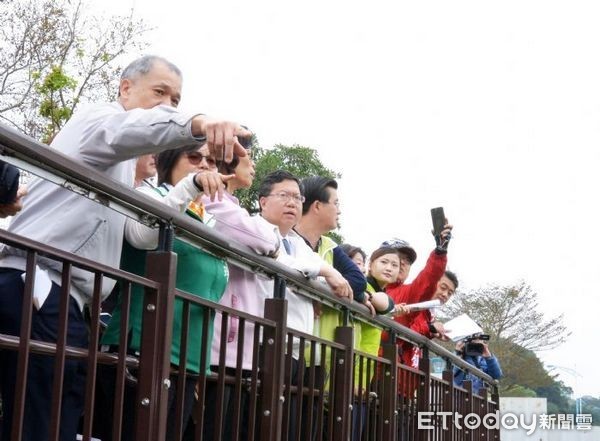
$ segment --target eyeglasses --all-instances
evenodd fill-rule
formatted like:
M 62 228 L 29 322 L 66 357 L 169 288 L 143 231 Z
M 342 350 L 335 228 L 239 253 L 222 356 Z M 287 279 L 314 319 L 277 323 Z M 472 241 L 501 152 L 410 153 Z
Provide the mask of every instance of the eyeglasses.
M 203 153 L 197 152 L 190 152 L 185 154 L 188 160 L 192 165 L 196 165 L 200 164 L 203 160 L 207 160 L 206 161 L 209 166 L 215 166 L 216 162 L 212 157 L 201 154 Z
M 289 192 L 280 191 L 282 192 L 272 193 L 267 196 L 269 196 L 273 197 L 282 202 L 287 202 L 290 200 L 298 204 L 302 204 L 305 200 L 304 196 L 300 194 L 288 193 Z

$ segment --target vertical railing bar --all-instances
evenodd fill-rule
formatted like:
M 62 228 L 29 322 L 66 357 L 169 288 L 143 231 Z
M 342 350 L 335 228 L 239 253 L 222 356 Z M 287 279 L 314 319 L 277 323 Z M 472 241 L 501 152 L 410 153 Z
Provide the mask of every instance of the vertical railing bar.
M 446 368 L 442 373 L 442 379 L 448 383 L 447 385 L 444 385 L 444 395 L 442 398 L 442 410 L 445 412 L 455 412 L 454 403 L 454 397 L 455 393 L 454 384 L 454 375 L 451 366 L 449 370 L 447 365 Z M 445 432 L 443 437 L 448 441 L 452 440 L 447 434 L 452 434 L 452 430 L 448 430 L 450 431 Z
M 183 302 L 182 323 L 180 337 L 180 347 L 179 362 L 177 378 L 177 388 L 175 392 L 175 433 L 175 439 L 180 440 L 183 435 L 183 412 L 186 395 L 185 390 L 187 378 L 187 364 L 188 342 L 190 311 L 190 301 L 179 299 Z
M 377 362 L 372 359 L 367 359 L 367 379 L 372 379 L 371 384 L 367 381 L 367 395 L 373 385 L 377 395 L 374 401 L 376 403 L 384 397 L 379 387 L 380 381 L 375 374 L 377 371 Z M 384 439 L 384 432 L 386 416 L 383 412 L 376 412 L 376 417 L 372 418 L 376 430 L 375 431 L 377 439 Z M 370 418 L 371 412 L 367 412 L 367 418 Z M 369 427 L 370 420 L 366 422 L 366 427 Z M 370 407 L 368 401 L 366 406 Z M 390 424 L 389 419 L 387 423 Z
M 317 433 L 317 441 L 323 441 L 324 412 L 325 402 L 326 397 L 329 391 L 325 389 L 327 383 L 331 387 L 330 379 L 326 379 L 326 376 L 330 374 L 323 368 L 323 374 L 319 386 L 320 393 L 317 397 L 317 417 L 316 421 Z M 326 367 L 327 352 L 331 353 L 331 351 L 327 351 L 327 345 L 322 343 L 319 346 L 321 351 L 320 356 L 320 360 L 322 361 L 322 365 Z
M 400 423 L 400 417 L 402 414 L 402 410 L 398 401 L 399 396 L 398 373 L 398 347 L 396 344 L 396 337 L 393 331 L 390 333 L 389 344 L 383 345 L 383 356 L 391 363 L 384 368 L 385 372 L 382 384 L 383 393 L 381 402 L 383 411 L 390 420 L 390 426 L 387 431 L 386 439 L 394 440 L 398 439 L 398 433 L 401 428 Z
M 353 391 L 352 396 L 353 411 L 351 415 L 351 420 L 352 439 L 354 439 L 354 428 L 357 427 L 358 433 L 358 441 L 363 440 L 363 429 L 368 426 L 368 415 L 363 426 L 363 405 L 369 401 L 365 402 L 365 396 L 368 401 L 368 394 L 369 392 L 366 386 L 366 379 L 368 374 L 364 364 L 368 364 L 368 359 L 362 355 L 358 354 L 354 354 L 355 362 L 353 363 L 354 369 L 352 377 L 352 387 Z M 368 413 L 368 403 L 364 410 Z
M 260 441 L 279 441 L 282 437 L 282 415 L 284 411 L 281 398 L 284 394 L 284 381 L 285 341 L 287 334 L 287 300 L 274 298 L 265 300 L 264 317 L 275 322 L 274 328 L 264 328 L 263 350 L 260 362 L 261 372 L 261 386 L 262 394 L 259 413 Z
M 216 408 L 215 423 L 216 430 L 215 431 L 214 441 L 221 441 L 223 436 L 223 428 L 224 414 L 226 410 L 224 407 L 224 395 L 225 387 L 226 365 L 227 337 L 229 333 L 229 313 L 223 311 L 222 315 L 220 349 L 218 371 Z
M 250 396 L 248 422 L 248 437 L 249 441 L 254 441 L 256 428 L 257 399 L 258 387 L 258 365 L 261 329 L 261 325 L 255 324 L 254 329 L 254 334 L 252 366 L 250 382 Z
M 177 254 L 167 251 L 156 251 L 146 253 L 146 278 L 159 283 L 158 290 L 145 290 L 142 312 L 142 329 L 140 341 L 140 356 L 139 373 L 135 407 L 135 438 L 147 441 L 163 441 L 166 430 L 168 395 L 168 389 L 164 386 L 169 379 L 171 370 L 171 363 L 172 327 L 164 325 L 172 322 L 174 313 Z
M 383 424 L 380 430 L 380 439 L 394 439 L 387 437 L 390 427 L 394 426 L 393 418 L 389 416 L 394 414 L 392 409 L 388 412 L 384 412 L 382 408 L 385 402 L 386 394 L 385 387 L 386 383 L 385 378 L 385 373 L 389 371 L 389 365 L 381 363 L 373 359 L 373 382 L 374 384 L 372 388 L 375 390 L 377 395 L 374 401 L 372 409 L 375 411 L 372 415 L 370 411 L 369 413 L 372 421 L 374 420 L 376 427 L 377 425 L 377 416 L 381 414 L 381 420 L 388 423 Z
M 440 395 L 441 390 L 440 383 L 433 378 L 432 379 L 432 384 L 433 394 L 435 398 L 434 402 L 430 411 L 437 412 L 439 411 L 439 407 L 441 402 L 441 393 Z M 436 416 L 435 420 L 436 428 L 435 432 L 436 436 L 436 441 L 441 441 L 442 434 L 441 430 L 442 428 L 439 420 Z
M 112 434 L 113 440 L 120 441 L 121 437 L 123 417 L 123 412 L 126 375 L 126 358 L 128 350 L 128 344 L 131 297 L 131 281 L 124 281 L 124 287 L 119 294 L 121 303 L 120 331 L 119 340 L 118 360 L 116 368 L 115 381 L 115 394 L 113 406 L 113 429 Z
M 24 418 L 24 411 L 28 369 L 29 354 L 31 343 L 30 337 L 31 333 L 33 292 L 35 285 L 35 276 L 37 260 L 37 252 L 28 250 L 26 264 L 26 275 L 23 294 L 23 300 L 21 316 L 21 323 L 17 367 L 17 375 L 15 387 L 15 394 L 13 406 L 13 419 L 11 433 L 11 440 L 21 440 L 22 436 L 22 429 Z
M 382 440 L 384 424 L 378 424 L 378 420 L 377 416 L 380 415 L 380 421 L 384 420 L 382 412 L 376 412 L 372 415 L 371 410 L 376 409 L 377 403 L 381 400 L 382 396 L 379 384 L 379 379 L 377 373 L 378 364 L 375 360 L 367 358 L 366 360 L 367 364 L 367 372 L 364 389 L 365 389 L 364 403 L 366 410 L 366 420 L 363 422 L 361 418 L 361 438 L 365 428 L 368 429 L 370 425 L 375 425 L 375 433 L 380 433 L 379 438 Z M 373 399 L 372 404 L 369 400 L 371 391 L 374 391 L 376 395 Z
M 63 270 L 61 280 L 61 285 L 59 305 L 59 319 L 56 343 L 56 350 L 54 362 L 53 388 L 52 397 L 52 404 L 49 432 L 49 438 L 55 441 L 58 441 L 60 425 L 64 374 L 69 310 L 70 298 L 70 287 L 71 263 L 65 262 L 63 265 Z
M 202 348 L 200 358 L 200 371 L 198 381 L 196 385 L 196 389 L 198 393 L 197 400 L 194 407 L 194 413 L 196 416 L 196 423 L 194 440 L 198 441 L 203 441 L 204 411 L 204 406 L 206 394 L 207 372 L 207 363 L 209 351 L 211 346 L 208 341 L 209 331 L 209 325 L 211 317 L 211 312 L 208 307 L 203 307 L 202 343 L 201 341 Z
M 285 357 L 284 368 L 284 405 L 282 419 L 282 436 L 288 437 L 289 429 L 290 425 L 291 405 L 292 394 L 291 390 L 292 378 L 292 365 L 293 343 L 293 335 L 289 332 L 287 332 L 287 348 Z
M 333 369 L 339 371 L 339 376 L 336 380 L 333 408 L 335 416 L 336 428 L 335 432 L 332 432 L 332 441 L 340 441 L 345 440 L 349 437 L 350 423 L 350 414 L 349 407 L 352 399 L 353 391 L 353 383 L 352 379 L 353 375 L 354 349 L 354 328 L 347 326 L 338 326 L 335 330 L 335 342 L 342 344 L 344 349 L 339 353 Z
M 406 398 L 402 388 L 405 384 L 400 384 L 405 382 L 405 379 L 401 365 L 398 363 L 396 366 L 396 372 L 395 395 L 396 393 L 398 404 L 397 402 L 398 413 L 397 424 L 398 424 L 396 432 L 397 434 L 397 441 L 404 441 L 404 429 L 406 425 L 406 417 L 405 419 L 406 405 L 405 407 Z
M 491 398 L 493 402 L 494 403 L 493 408 L 489 409 L 494 411 L 499 410 L 499 395 L 498 388 L 497 384 L 494 384 L 491 396 Z M 500 439 L 500 431 L 499 427 L 493 429 L 494 439 Z
M 438 397 L 436 403 L 436 411 L 438 412 L 442 409 L 443 405 L 444 393 L 444 389 L 445 385 L 444 385 L 440 382 L 438 382 L 437 393 Z M 443 428 L 441 424 L 440 425 L 441 421 L 438 418 L 439 438 L 437 438 L 441 441 L 443 440 L 444 434 Z
M 360 409 L 362 403 L 362 397 L 365 393 L 365 388 L 363 383 L 363 379 L 366 373 L 364 369 L 364 364 L 365 358 L 359 354 L 355 354 L 355 360 L 353 364 L 354 368 L 358 367 L 358 376 L 354 371 L 352 376 L 353 390 L 357 391 L 356 399 L 352 401 L 357 401 L 357 404 Z M 355 416 L 358 412 L 353 412 Z M 358 384 L 355 383 L 358 381 Z
M 466 415 L 473 412 L 473 404 L 474 400 L 473 395 L 473 385 L 472 381 L 465 381 L 464 383 L 467 390 L 466 404 L 465 413 L 462 415 Z M 473 430 L 465 430 L 466 438 L 467 441 L 474 441 Z M 466 426 L 462 426 L 466 428 Z
M 100 308 L 103 277 L 103 273 L 95 273 L 92 301 L 90 335 L 88 345 L 88 358 L 86 378 L 85 409 L 83 431 L 83 441 L 91 441 L 93 423 L 97 369 L 98 351 L 100 323 Z
M 337 372 L 335 360 L 338 358 L 337 352 L 341 350 L 332 347 L 329 352 L 330 354 L 330 379 L 329 383 L 330 391 L 328 399 L 329 411 L 327 417 L 327 433 L 328 439 L 332 439 L 333 435 L 334 415 L 334 398 L 338 391 L 336 387 L 337 377 Z
M 296 397 L 297 408 L 295 425 L 296 429 L 295 439 L 299 441 L 301 439 L 303 406 L 304 402 L 304 385 L 305 363 L 305 338 L 301 336 L 300 340 L 298 365 L 297 374 Z
M 430 407 L 430 386 L 431 380 L 429 355 L 429 351 L 427 347 L 423 347 L 421 357 L 419 361 L 419 370 L 421 371 L 419 375 L 418 395 L 417 404 L 417 412 L 422 411 L 428 411 Z M 426 441 L 428 434 L 426 430 L 416 432 L 419 434 L 419 440 Z M 416 427 L 417 421 L 417 416 L 415 413 L 414 423 Z
M 276 274 L 274 277 L 274 297 L 272 298 L 279 299 L 283 299 L 285 298 L 286 290 L 286 280 L 280 276 Z
M 414 381 L 414 373 L 413 373 L 405 369 L 405 377 L 407 381 L 408 389 L 404 392 L 408 392 L 405 397 L 406 405 L 405 419 L 406 418 L 405 424 L 406 430 L 406 439 L 410 441 L 412 434 L 412 420 L 413 422 L 412 414 L 413 410 L 412 408 L 415 401 L 416 401 Z
M 307 432 L 309 435 L 309 440 L 312 440 L 312 434 L 315 429 L 313 425 L 314 414 L 315 398 L 315 387 L 316 365 L 316 342 L 311 340 L 310 344 L 309 363 L 308 385 L 307 410 Z M 324 374 L 324 362 L 321 367 L 323 370 L 323 376 Z
M 352 379 L 353 399 L 353 408 L 356 407 L 356 410 L 353 411 L 351 415 L 351 427 L 353 433 L 355 427 L 358 427 L 359 439 L 360 441 L 362 438 L 362 422 L 363 398 L 367 392 L 363 381 L 366 374 L 364 367 L 365 361 L 365 357 L 360 354 L 354 354 L 355 359 L 353 363 L 354 369 L 351 381 Z
M 166 252 L 172 251 L 174 242 L 174 229 L 171 223 L 166 224 L 162 223 L 159 229 L 159 235 L 158 240 L 157 251 L 168 251 Z
M 238 318 L 238 323 L 239 327 L 236 363 L 234 397 L 233 425 L 232 438 L 234 440 L 238 440 L 241 424 L 241 407 L 242 385 L 243 350 L 245 339 L 245 318 Z

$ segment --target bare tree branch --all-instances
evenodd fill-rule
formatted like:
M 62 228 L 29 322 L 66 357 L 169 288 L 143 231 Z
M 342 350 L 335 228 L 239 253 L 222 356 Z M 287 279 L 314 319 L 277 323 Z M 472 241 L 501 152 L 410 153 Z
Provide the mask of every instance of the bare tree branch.
M 145 47 L 144 36 L 150 29 L 140 20 L 135 18 L 133 11 L 126 16 L 89 16 L 85 0 L 16 0 L 0 3 L 0 15 L 3 19 L 0 42 L 0 118 L 33 137 L 42 140 L 51 136 L 60 129 L 79 104 L 98 100 L 107 101 L 115 98 L 121 68 L 120 63 L 125 55 L 132 52 L 136 55 Z M 54 70 L 55 74 L 64 79 L 58 86 L 52 83 L 43 83 Z M 41 104 L 46 111 L 40 114 Z

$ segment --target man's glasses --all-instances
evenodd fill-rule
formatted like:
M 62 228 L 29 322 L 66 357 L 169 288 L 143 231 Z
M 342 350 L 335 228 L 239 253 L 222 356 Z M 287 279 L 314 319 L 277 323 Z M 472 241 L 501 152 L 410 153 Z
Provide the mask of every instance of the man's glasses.
M 276 193 L 272 193 L 267 196 L 272 197 L 273 197 L 278 200 L 285 203 L 292 199 L 296 204 L 301 204 L 305 201 L 305 197 L 303 195 L 299 194 L 290 193 L 282 191 Z
M 189 162 L 193 165 L 198 165 L 204 160 L 206 160 L 206 162 L 210 167 L 216 166 L 216 162 L 212 157 L 201 154 L 203 153 L 197 152 L 190 152 L 185 154 Z

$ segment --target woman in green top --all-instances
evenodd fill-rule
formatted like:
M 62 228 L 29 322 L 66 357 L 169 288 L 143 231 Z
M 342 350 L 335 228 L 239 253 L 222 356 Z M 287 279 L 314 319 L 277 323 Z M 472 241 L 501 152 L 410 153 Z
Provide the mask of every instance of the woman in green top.
M 400 256 L 397 249 L 382 247 L 371 253 L 368 268 L 366 293 L 375 309 L 384 313 L 393 312 L 396 316 L 408 312 L 403 304 L 394 305 L 392 300 L 385 292 L 385 287 L 390 283 L 395 282 L 399 274 L 400 262 Z M 363 390 L 363 395 L 356 398 L 359 402 L 355 404 L 353 409 L 352 440 L 358 440 L 363 432 L 366 419 L 366 404 L 364 392 L 369 390 L 371 379 L 375 373 L 376 368 L 372 364 L 368 370 L 369 363 L 364 359 L 362 363 L 362 376 L 360 375 L 361 369 L 360 359 L 357 359 L 354 366 L 355 390 Z M 356 321 L 355 326 L 355 348 L 372 356 L 378 356 L 381 338 L 382 330 L 369 324 Z
M 231 178 L 212 171 L 201 171 L 204 158 L 199 145 L 161 152 L 157 157 L 158 187 L 142 186 L 137 190 L 174 208 L 210 226 L 210 215 L 205 212 L 200 197 L 202 187 L 208 192 L 216 188 L 223 189 L 223 183 Z M 226 262 L 176 238 L 172 249 L 177 255 L 176 288 L 202 298 L 217 302 L 221 299 L 228 281 L 228 268 Z M 156 249 L 158 242 L 158 230 L 150 228 L 132 220 L 127 220 L 125 230 L 125 241 L 122 254 L 121 267 L 125 270 L 141 275 L 145 275 L 145 263 L 147 251 Z M 206 347 L 201 345 L 204 316 L 204 308 L 191 304 L 190 309 L 190 318 L 188 331 L 187 358 L 185 368 L 188 374 L 196 375 L 210 366 L 210 351 L 212 340 L 214 314 L 211 310 Z M 140 349 L 143 301 L 143 289 L 135 284 L 132 289 L 129 325 L 128 352 L 136 354 Z M 171 364 L 179 370 L 180 347 L 182 326 L 183 300 L 176 298 L 174 306 L 174 316 L 172 332 Z M 111 320 L 102 338 L 102 344 L 113 348 L 119 344 L 121 308 L 121 298 L 119 298 Z M 184 429 L 191 412 L 194 400 L 195 380 L 186 381 L 183 422 Z M 174 436 L 175 412 L 175 387 L 170 387 L 167 426 L 167 440 Z M 133 408 L 124 407 L 123 439 L 133 439 Z M 207 364 L 200 367 L 201 351 L 207 353 Z M 135 400 L 135 390 L 129 390 L 131 401 Z M 176 385 L 172 378 L 171 385 Z

